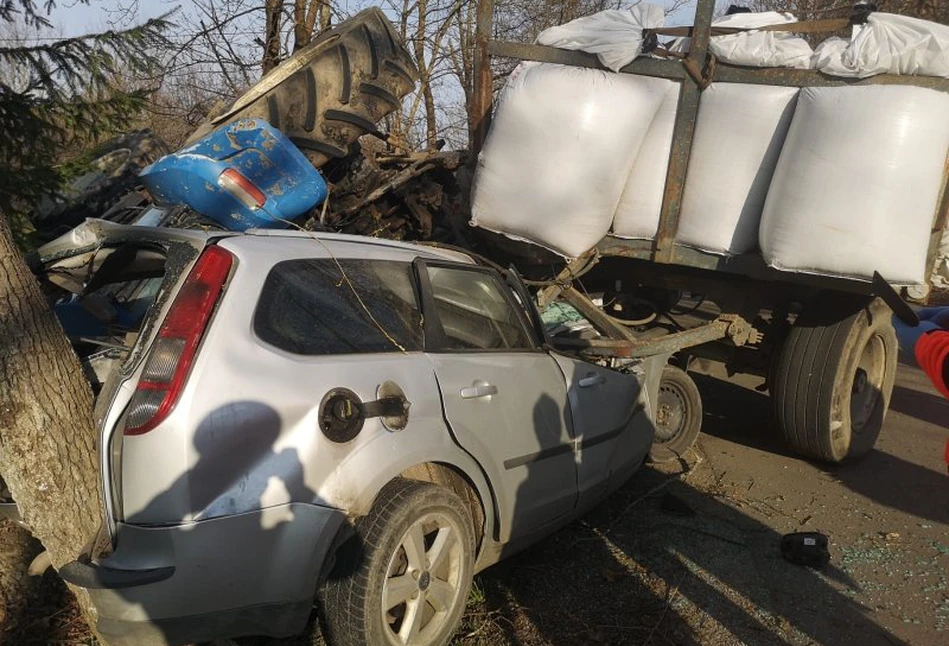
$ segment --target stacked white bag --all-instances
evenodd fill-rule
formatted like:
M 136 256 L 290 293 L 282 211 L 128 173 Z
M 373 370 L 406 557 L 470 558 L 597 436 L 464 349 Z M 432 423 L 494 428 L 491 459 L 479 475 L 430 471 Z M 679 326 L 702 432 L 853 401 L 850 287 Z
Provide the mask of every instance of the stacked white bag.
M 949 94 L 914 86 L 881 86 L 802 88 L 793 121 L 771 183 L 760 226 L 760 245 L 767 264 L 778 269 L 848 277 L 869 277 L 876 269 L 890 282 L 905 284 L 924 282 L 927 271 L 925 266 L 931 223 L 939 197 L 949 143 Z
M 618 237 L 640 239 L 653 239 L 657 233 L 673 137 L 673 132 L 680 90 L 680 84 L 670 81 L 662 81 L 666 86 L 664 97 L 643 142 L 618 204 L 613 222 L 612 233 Z
M 873 12 L 864 24 L 855 25 L 850 39 L 830 38 L 819 45 L 814 52 L 814 67 L 827 74 L 844 77 L 865 78 L 879 74 L 923 75 L 949 78 L 949 26 L 911 17 Z
M 576 257 L 597 244 L 608 233 L 618 203 L 642 143 L 667 90 L 667 82 L 646 77 L 551 64 L 524 63 L 513 72 L 504 89 L 488 138 L 479 158 L 472 201 L 472 224 L 542 245 L 567 257 Z
M 768 264 L 782 270 L 858 278 L 880 271 L 891 283 L 923 283 L 930 229 L 949 147 L 949 94 L 903 85 L 801 89 L 786 87 L 714 83 L 702 93 L 679 220 L 677 242 L 722 255 L 747 253 L 759 246 Z M 477 166 L 471 223 L 540 245 L 574 258 L 597 244 L 610 230 L 617 237 L 653 239 L 658 229 L 680 86 L 666 80 L 557 65 L 524 63 L 509 78 Z M 919 74 L 949 77 L 949 26 L 875 12 L 864 25 L 855 26 L 851 40 L 829 39 L 812 54 L 806 42 L 788 33 L 752 31 L 712 38 L 710 48 L 722 61 L 751 66 L 813 67 L 838 76 L 865 77 L 880 73 Z M 603 12 L 541 33 L 540 43 L 592 52 L 614 70 L 641 54 L 642 29 L 662 25 L 655 7 L 640 5 L 628 11 Z M 790 15 L 770 13 L 727 16 L 716 24 L 751 28 L 795 20 Z
M 725 255 L 745 253 L 757 247 L 759 222 L 773 172 L 792 118 L 799 88 L 725 83 L 713 84 L 702 93 L 681 209 L 677 242 L 715 253 Z
M 722 16 L 712 21 L 712 26 L 749 29 L 749 31 L 711 37 L 708 50 L 721 61 L 729 64 L 756 67 L 784 67 L 800 69 L 809 69 L 813 67 L 813 51 L 806 40 L 789 32 L 773 31 L 758 31 L 757 28 L 773 25 L 793 23 L 797 22 L 797 18 L 788 13 L 771 11 L 739 13 Z M 692 38 L 684 37 L 676 40 L 667 48 L 678 53 L 688 53 Z

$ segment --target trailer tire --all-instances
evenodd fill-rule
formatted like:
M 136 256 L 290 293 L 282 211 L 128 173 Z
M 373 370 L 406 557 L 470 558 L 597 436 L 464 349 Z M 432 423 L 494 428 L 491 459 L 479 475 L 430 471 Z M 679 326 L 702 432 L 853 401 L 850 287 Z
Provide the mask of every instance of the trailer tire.
M 880 434 L 894 384 L 898 350 L 896 335 L 891 322 L 891 311 L 879 297 L 864 303 L 856 309 L 835 303 L 832 295 L 809 304 L 790 331 L 772 362 L 770 389 L 777 424 L 787 444 L 800 456 L 836 463 L 861 456 L 871 450 Z
M 349 155 L 351 145 L 362 135 L 377 131 L 376 124 L 386 115 L 400 108 L 402 98 L 414 90 L 419 76 L 416 64 L 379 8 L 370 8 L 322 33 L 310 44 L 296 52 L 260 80 L 223 113 L 202 126 L 189 138 L 189 142 L 195 141 L 213 129 L 241 118 L 261 118 L 283 132 L 308 158 L 316 168 L 331 160 Z
M 701 430 L 703 414 L 701 395 L 694 381 L 685 371 L 667 364 L 663 369 L 659 385 L 655 421 L 656 431 L 650 453 L 650 460 L 657 463 L 674 461 L 682 457 L 697 439 Z

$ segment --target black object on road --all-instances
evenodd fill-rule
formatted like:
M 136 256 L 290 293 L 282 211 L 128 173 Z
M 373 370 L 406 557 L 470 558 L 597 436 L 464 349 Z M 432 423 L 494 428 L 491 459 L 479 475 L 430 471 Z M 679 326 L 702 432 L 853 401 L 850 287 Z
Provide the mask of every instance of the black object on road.
M 790 562 L 800 565 L 817 568 L 827 565 L 830 559 L 827 536 L 818 532 L 797 532 L 784 535 L 781 542 L 781 548 L 782 556 Z

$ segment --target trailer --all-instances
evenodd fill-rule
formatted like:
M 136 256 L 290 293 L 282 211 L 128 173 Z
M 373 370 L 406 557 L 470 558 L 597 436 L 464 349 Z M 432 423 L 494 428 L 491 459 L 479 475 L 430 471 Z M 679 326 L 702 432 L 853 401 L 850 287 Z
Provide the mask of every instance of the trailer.
M 693 26 L 651 30 L 656 35 L 691 37 L 691 49 L 684 57 L 661 60 L 641 56 L 620 71 L 679 82 L 679 99 L 658 229 L 654 240 L 627 240 L 608 235 L 594 248 L 574 260 L 537 292 L 541 308 L 560 295 L 609 332 L 607 339 L 562 341 L 563 348 L 606 357 L 672 356 L 672 362 L 686 371 L 697 358 L 722 361 L 730 372 L 765 376 L 778 428 L 791 449 L 803 457 L 836 463 L 870 452 L 880 432 L 894 386 L 898 348 L 888 303 L 900 310 L 905 306 L 886 283 L 822 276 L 770 269 L 757 252 L 725 257 L 680 244 L 676 239 L 701 93 L 712 81 L 797 87 L 902 84 L 949 92 L 949 80 L 935 77 L 879 75 L 860 80 L 832 77 L 813 70 L 740 67 L 723 63 L 708 54 L 711 36 L 736 32 L 712 25 L 715 0 L 698 0 Z M 481 0 L 479 7 L 474 101 L 478 124 L 474 149 L 480 151 L 491 125 L 494 57 L 604 69 L 595 55 L 543 46 L 492 40 L 493 0 Z M 692 325 L 649 323 L 627 326 L 596 307 L 573 285 L 580 276 L 585 290 L 635 302 L 651 302 L 660 313 L 682 293 L 700 294 L 714 306 Z M 491 243 L 525 272 L 564 261 L 552 253 L 496 236 Z M 932 267 L 949 212 L 949 164 L 943 171 L 941 196 L 933 218 L 927 267 Z M 810 33 L 833 32 L 849 27 L 850 19 L 794 23 L 762 28 Z M 677 455 L 695 439 L 685 423 L 665 430 L 658 441 Z M 689 407 L 689 397 L 678 395 L 670 400 L 673 406 Z M 671 419 L 689 420 L 688 410 L 678 410 Z

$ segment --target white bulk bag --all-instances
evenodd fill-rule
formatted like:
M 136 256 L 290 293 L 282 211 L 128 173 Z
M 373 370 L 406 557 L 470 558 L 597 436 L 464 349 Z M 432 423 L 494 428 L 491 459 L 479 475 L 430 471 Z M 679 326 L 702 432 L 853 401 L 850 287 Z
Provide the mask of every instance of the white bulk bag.
M 702 93 L 684 192 L 677 239 L 680 243 L 722 255 L 745 253 L 757 247 L 759 222 L 771 178 L 793 115 L 798 88 L 757 85 L 715 83 Z
M 831 38 L 818 45 L 814 53 L 814 67 L 827 74 L 844 77 L 864 78 L 879 74 L 923 75 L 949 78 L 949 26 L 910 17 L 884 13 L 871 13 L 865 23 L 853 27 L 851 39 L 847 41 L 839 38 Z
M 619 202 L 613 222 L 612 233 L 618 237 L 651 239 L 655 237 L 658 227 L 673 136 L 673 132 L 681 84 L 661 79 L 651 79 L 666 86 L 663 100 L 643 142 Z
M 664 13 L 662 5 L 639 4 L 629 8 L 620 10 L 605 10 L 592 15 L 579 18 L 562 25 L 549 28 L 541 32 L 536 39 L 538 44 L 571 50 L 577 50 L 595 54 L 603 65 L 616 72 L 634 60 L 641 52 L 643 37 L 643 30 L 662 27 L 664 23 Z
M 796 112 L 770 187 L 760 227 L 760 245 L 767 264 L 778 269 L 868 279 L 876 269 L 890 282 L 904 284 L 923 283 L 931 225 L 939 196 L 949 143 L 949 94 L 920 87 L 880 86 L 804 88 L 801 92 Z
M 493 124 L 478 161 L 472 200 L 472 224 L 516 238 L 538 243 L 566 257 L 576 257 L 597 244 L 607 234 L 632 165 L 663 96 L 665 86 L 645 77 L 551 64 L 526 63 L 519 66 L 507 82 L 493 120 Z
M 783 67 L 801 69 L 810 69 L 813 65 L 813 51 L 807 41 L 789 32 L 756 31 L 760 27 L 798 22 L 791 13 L 773 12 L 750 12 L 727 15 L 712 21 L 711 26 L 743 28 L 752 30 L 728 35 L 714 36 L 710 39 L 709 49 L 720 61 L 736 65 L 756 67 Z M 686 37 L 675 40 L 669 49 L 679 53 L 687 53 L 691 44 L 691 39 Z

